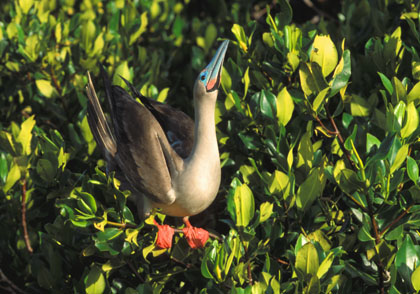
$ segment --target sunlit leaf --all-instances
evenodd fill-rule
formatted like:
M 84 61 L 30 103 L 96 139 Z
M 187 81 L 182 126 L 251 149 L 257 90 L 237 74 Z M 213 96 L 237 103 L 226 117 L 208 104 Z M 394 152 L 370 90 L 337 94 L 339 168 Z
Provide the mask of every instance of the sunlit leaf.
M 337 64 L 338 60 L 338 56 L 336 48 L 329 35 L 323 36 L 317 35 L 313 43 L 313 47 L 310 58 L 311 62 L 315 62 L 321 67 L 323 76 L 325 77 L 329 75 L 333 71 Z

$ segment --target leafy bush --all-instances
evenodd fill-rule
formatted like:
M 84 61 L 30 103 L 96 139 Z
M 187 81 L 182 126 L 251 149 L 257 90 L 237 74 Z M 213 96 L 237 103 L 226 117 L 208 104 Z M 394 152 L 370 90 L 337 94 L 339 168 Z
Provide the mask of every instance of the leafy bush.
M 1 5 L 0 34 L 0 184 L 0 249 L 0 286 L 11 293 L 20 293 L 22 288 L 29 293 L 270 293 L 407 293 L 420 291 L 420 237 L 417 230 L 420 224 L 419 138 L 420 68 L 420 22 L 418 1 L 398 0 L 341 0 L 341 13 L 320 19 L 318 23 L 292 24 L 292 8 L 286 0 L 270 1 L 186 1 L 15 0 Z M 105 164 L 95 144 L 86 119 L 86 71 L 98 75 L 98 62 L 103 63 L 114 76 L 114 83 L 122 85 L 118 74 L 133 82 L 143 95 L 171 104 L 192 115 L 192 87 L 196 75 L 206 64 L 218 43 L 218 37 L 232 40 L 224 67 L 216 117 L 223 178 L 218 197 L 210 209 L 191 221 L 223 236 L 222 240 L 212 239 L 201 250 L 192 250 L 179 234 L 175 235 L 173 249 L 163 250 L 155 247 L 156 230 L 149 220 L 139 220 L 134 206 L 128 201 L 129 191 L 120 191 L 118 179 L 105 175 Z M 257 14 L 254 5 L 262 8 Z

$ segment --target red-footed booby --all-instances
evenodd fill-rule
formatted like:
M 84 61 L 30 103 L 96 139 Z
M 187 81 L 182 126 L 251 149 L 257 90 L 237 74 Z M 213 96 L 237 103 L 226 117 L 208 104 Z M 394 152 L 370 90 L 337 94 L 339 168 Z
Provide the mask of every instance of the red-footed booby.
M 112 85 L 105 71 L 100 67 L 110 111 L 111 123 L 107 122 L 97 96 L 89 72 L 87 85 L 88 107 L 88 122 L 93 135 L 107 162 L 107 171 L 114 171 L 121 182 L 120 190 L 128 189 L 136 202 L 139 216 L 146 217 L 152 208 L 160 208 L 162 213 L 170 216 L 183 217 L 186 225 L 184 232 L 191 247 L 202 247 L 209 236 L 206 230 L 193 228 L 188 221 L 188 216 L 196 215 L 204 210 L 214 201 L 220 185 L 221 172 L 215 125 L 215 108 L 221 77 L 223 63 L 229 40 L 221 44 L 212 60 L 199 74 L 194 85 L 193 96 L 195 112 L 195 122 L 181 111 L 143 96 L 129 82 L 124 79 L 133 94 L 134 98 L 121 87 Z M 161 247 L 171 247 L 173 231 L 168 226 L 159 226 L 157 245 Z M 136 102 L 135 98 L 139 98 L 141 103 Z M 164 237 L 165 231 L 169 236 Z

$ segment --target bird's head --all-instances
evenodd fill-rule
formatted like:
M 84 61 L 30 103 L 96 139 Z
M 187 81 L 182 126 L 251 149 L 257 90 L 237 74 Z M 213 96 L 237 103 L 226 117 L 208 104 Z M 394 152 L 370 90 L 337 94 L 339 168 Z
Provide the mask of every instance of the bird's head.
M 194 93 L 195 97 L 205 97 L 209 95 L 212 96 L 217 96 L 217 91 L 220 84 L 222 68 L 225 55 L 229 42 L 228 40 L 223 41 L 210 63 L 201 71 L 196 80 L 194 88 Z

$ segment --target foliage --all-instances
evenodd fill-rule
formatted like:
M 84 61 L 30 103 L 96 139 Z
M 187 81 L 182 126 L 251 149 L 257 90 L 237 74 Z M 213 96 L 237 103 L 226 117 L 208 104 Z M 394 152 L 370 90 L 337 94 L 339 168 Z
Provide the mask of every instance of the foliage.
M 287 0 L 281 0 L 258 19 L 252 19 L 251 1 L 187 1 L 15 0 L 1 5 L 0 34 L 0 207 L 1 215 L 0 262 L 6 288 L 18 287 L 32 293 L 277 293 L 407 293 L 419 291 L 420 225 L 419 137 L 420 69 L 420 23 L 418 2 L 406 0 L 343 0 L 341 12 L 332 18 L 322 18 L 319 23 L 292 24 L 292 10 Z M 117 84 L 122 84 L 119 75 L 129 79 L 146 96 L 177 106 L 192 115 L 192 87 L 195 77 L 210 58 L 219 38 L 232 40 L 225 62 L 217 107 L 217 132 L 221 154 L 223 178 L 220 191 L 204 227 L 223 235 L 223 240 L 212 239 L 202 250 L 192 250 L 178 233 L 171 250 L 158 250 L 154 245 L 156 230 L 149 219 L 144 222 L 138 219 L 135 207 L 126 200 L 131 192 L 118 190 L 119 181 L 105 172 L 105 165 L 96 147 L 86 119 L 86 71 L 98 75 L 98 62 L 105 64 Z

